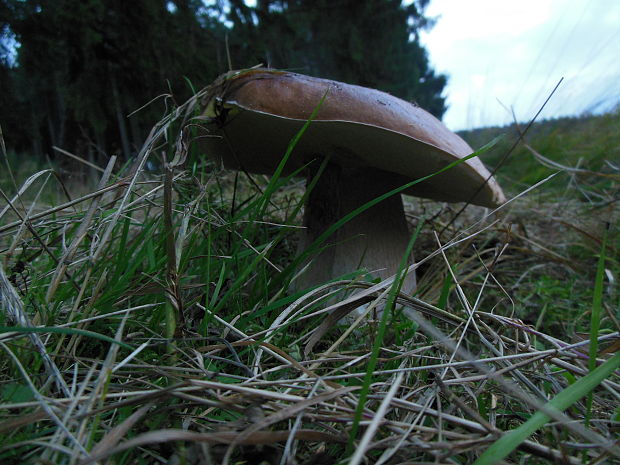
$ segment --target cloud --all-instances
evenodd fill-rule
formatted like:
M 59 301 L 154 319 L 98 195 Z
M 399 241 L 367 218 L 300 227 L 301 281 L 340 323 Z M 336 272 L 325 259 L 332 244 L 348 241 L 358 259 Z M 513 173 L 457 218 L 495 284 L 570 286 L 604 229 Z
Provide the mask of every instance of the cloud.
M 519 120 L 527 120 L 533 116 L 559 80 L 564 76 L 564 81 L 542 116 L 549 117 L 578 114 L 596 107 L 598 111 L 612 107 L 620 98 L 620 67 L 617 62 L 620 52 L 620 3 L 603 0 L 524 0 L 517 2 L 500 2 L 488 0 L 470 0 L 466 2 L 456 2 L 452 0 L 433 0 L 427 10 L 428 16 L 437 16 L 436 26 L 430 31 L 422 34 L 422 40 L 428 50 L 431 61 L 436 70 L 450 75 L 446 91 L 449 108 L 443 120 L 450 128 L 459 129 L 509 123 L 512 117 L 502 105 L 513 108 Z

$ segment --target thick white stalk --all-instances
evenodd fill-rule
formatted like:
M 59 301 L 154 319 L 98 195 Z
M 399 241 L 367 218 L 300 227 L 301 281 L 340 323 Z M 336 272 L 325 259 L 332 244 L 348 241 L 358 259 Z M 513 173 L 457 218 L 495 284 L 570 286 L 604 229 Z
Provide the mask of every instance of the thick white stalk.
M 375 276 L 385 278 L 395 274 L 405 252 L 410 235 L 404 212 L 401 195 L 395 195 L 366 210 L 345 224 L 330 237 L 325 244 L 327 248 L 314 259 L 306 271 L 294 286 L 299 289 L 323 283 L 328 280 L 364 267 Z M 299 252 L 306 250 L 314 240 L 330 226 L 349 213 L 399 185 L 392 174 L 383 171 L 366 168 L 343 168 L 334 164 L 329 164 L 309 196 L 305 209 L 304 223 L 305 229 L 299 245 Z M 409 292 L 416 288 L 415 275 L 409 275 L 404 283 L 403 290 Z

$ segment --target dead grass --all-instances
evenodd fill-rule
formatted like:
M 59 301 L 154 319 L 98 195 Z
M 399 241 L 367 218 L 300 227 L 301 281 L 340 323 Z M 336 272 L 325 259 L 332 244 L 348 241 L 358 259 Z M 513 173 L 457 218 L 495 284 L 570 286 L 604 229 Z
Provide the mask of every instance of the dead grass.
M 596 255 L 601 253 L 603 231 L 596 215 L 617 221 L 617 202 L 596 210 L 575 200 L 538 203 L 543 184 L 492 215 L 473 207 L 451 224 L 456 208 L 420 200 L 407 205 L 409 217 L 428 222 L 416 244 L 417 262 L 409 267 L 423 274 L 417 296 L 390 296 L 392 280 L 343 279 L 303 293 L 287 295 L 287 284 L 298 269 L 282 277 L 294 248 L 294 223 L 286 222 L 297 198 L 296 189 L 283 186 L 276 198 L 264 198 L 246 179 L 236 180 L 208 165 L 186 163 L 192 101 L 156 125 L 133 170 L 114 175 L 115 160 L 111 159 L 96 191 L 59 206 L 11 200 L 10 208 L 18 220 L 1 225 L 0 298 L 3 326 L 0 336 L 0 460 L 4 463 L 202 463 L 346 464 L 472 463 L 495 442 L 539 411 L 550 417 L 545 425 L 515 444 L 516 450 L 500 463 L 610 463 L 620 459 L 617 441 L 620 389 L 617 367 L 593 389 L 591 404 L 585 397 L 560 410 L 547 403 L 590 373 L 589 338 L 577 336 L 589 327 L 590 317 L 555 312 L 554 304 L 565 298 L 568 310 L 590 311 L 596 282 Z M 617 285 L 617 230 L 610 234 L 606 277 L 596 365 L 616 363 L 619 340 Z M 166 152 L 169 162 L 161 177 L 146 176 L 143 167 L 154 150 Z M 360 399 L 365 398 L 357 437 L 350 437 Z M 377 309 L 388 308 L 387 325 L 382 326 Z M 570 284 L 552 292 L 548 279 Z M 266 219 L 252 216 L 268 203 Z M 383 337 L 379 352 L 373 355 L 373 340 Z M 367 312 L 365 317 L 350 316 L 355 309 Z

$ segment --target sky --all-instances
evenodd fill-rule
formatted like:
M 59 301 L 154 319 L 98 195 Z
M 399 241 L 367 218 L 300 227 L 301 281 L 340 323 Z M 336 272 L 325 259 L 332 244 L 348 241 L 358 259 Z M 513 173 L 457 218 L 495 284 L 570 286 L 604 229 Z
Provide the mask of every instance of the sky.
M 616 108 L 620 103 L 620 0 L 431 0 L 425 14 L 436 20 L 434 28 L 421 32 L 421 40 L 428 52 L 431 64 L 435 70 L 448 76 L 448 83 L 444 92 L 448 108 L 443 118 L 444 123 L 452 130 L 511 124 L 514 115 L 519 122 L 529 121 L 541 107 L 558 82 L 563 78 L 559 87 L 545 107 L 539 119 L 604 112 Z M 254 5 L 256 0 L 246 0 L 247 4 Z
M 620 103 L 620 0 L 432 0 L 426 11 L 427 16 L 437 19 L 434 28 L 421 34 L 421 39 L 429 54 L 430 61 L 435 70 L 448 75 L 449 79 L 444 94 L 447 98 L 448 109 L 443 118 L 444 123 L 453 130 L 508 124 L 513 121 L 512 110 L 519 122 L 530 120 L 535 115 L 560 79 L 565 78 L 538 118 L 550 118 L 608 111 Z

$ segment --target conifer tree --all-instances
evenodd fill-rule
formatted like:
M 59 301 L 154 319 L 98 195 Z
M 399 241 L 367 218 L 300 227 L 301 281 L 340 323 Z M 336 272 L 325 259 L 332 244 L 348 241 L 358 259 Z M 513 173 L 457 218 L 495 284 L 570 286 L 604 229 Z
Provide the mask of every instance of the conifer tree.
M 404 99 L 416 102 L 439 117 L 445 112 L 445 102 L 441 94 L 446 82 L 445 76 L 436 74 L 430 67 L 426 52 L 420 43 L 418 32 L 431 24 L 423 14 L 428 1 L 418 1 L 405 6 L 398 0 L 258 0 L 255 8 L 250 8 L 241 0 L 232 0 L 230 18 L 234 25 L 231 35 L 235 40 L 234 56 L 238 62 L 237 67 L 249 66 L 259 61 L 276 68 L 284 68 L 300 72 L 380 89 Z
M 127 116 L 159 96 L 170 94 L 180 103 L 192 94 L 191 84 L 198 90 L 227 69 L 224 60 L 223 25 L 206 11 L 201 0 L 43 0 L 0 0 L 0 9 L 4 14 L 4 30 L 13 33 L 18 44 L 16 66 L 11 70 L 6 63 L 0 63 L 0 76 L 12 93 L 12 97 L 24 110 L 17 125 L 14 109 L 3 105 L 0 109 L 0 122 L 18 128 L 7 136 L 7 144 L 19 150 L 32 150 L 53 156 L 52 146 L 58 146 L 91 157 L 114 154 L 129 157 L 138 150 L 151 127 L 173 103 L 162 98 L 131 117 Z M 27 145 L 29 140 L 37 141 L 38 148 Z

